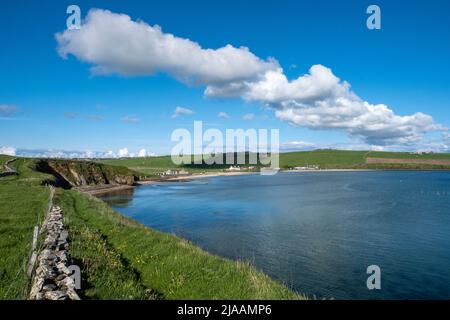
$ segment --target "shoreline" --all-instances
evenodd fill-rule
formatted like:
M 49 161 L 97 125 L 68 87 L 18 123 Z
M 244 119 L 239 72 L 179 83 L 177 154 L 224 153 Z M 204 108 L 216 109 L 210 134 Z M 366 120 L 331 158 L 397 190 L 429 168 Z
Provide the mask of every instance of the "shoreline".
M 289 172 L 298 173 L 317 172 L 359 172 L 378 171 L 382 171 L 384 170 L 376 169 L 320 169 L 300 170 L 296 170 L 294 169 L 290 170 L 286 170 L 282 169 L 284 170 L 280 170 L 280 172 Z
M 94 196 L 106 193 L 125 190 L 134 189 L 135 186 L 131 185 L 121 185 L 113 184 L 111 185 L 98 185 L 83 187 L 78 187 L 74 188 L 74 189 L 83 193 L 89 194 Z
M 160 184 L 172 182 L 185 182 L 189 181 L 203 178 L 207 178 L 219 176 L 235 176 L 253 174 L 258 174 L 258 172 L 218 172 L 216 173 L 201 174 L 197 174 L 182 176 L 176 176 L 168 178 L 160 178 L 152 180 L 147 180 L 139 181 L 134 185 L 121 185 L 117 184 L 105 185 L 96 185 L 80 187 L 73 188 L 81 192 L 96 196 L 97 195 L 118 191 L 133 189 L 140 186 L 147 185 Z
M 110 185 L 99 185 L 80 187 L 74 188 L 81 192 L 96 196 L 99 195 L 112 192 L 126 190 L 141 186 L 169 183 L 184 182 L 205 178 L 234 176 L 251 175 L 259 174 L 261 172 L 249 171 L 243 172 L 215 172 L 203 174 L 196 174 L 179 176 L 175 176 L 168 178 L 158 178 L 150 180 L 137 181 L 135 185 L 120 185 L 116 184 Z M 332 172 L 363 172 L 386 171 L 386 169 L 322 169 L 300 170 L 292 170 L 280 169 L 278 173 L 309 173 Z M 420 172 L 424 170 L 416 170 Z
M 221 176 L 237 176 L 246 175 L 257 174 L 260 172 L 243 171 L 245 172 L 220 172 L 214 173 L 200 174 L 196 174 L 183 176 L 179 176 L 166 179 L 161 182 L 167 181 L 172 182 L 198 179 L 201 178 L 205 178 Z

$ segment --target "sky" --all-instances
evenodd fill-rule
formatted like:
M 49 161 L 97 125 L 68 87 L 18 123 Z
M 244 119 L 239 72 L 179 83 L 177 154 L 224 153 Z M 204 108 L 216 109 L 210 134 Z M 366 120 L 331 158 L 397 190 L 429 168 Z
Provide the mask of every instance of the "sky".
M 192 129 L 194 120 L 202 120 L 205 128 L 227 129 L 248 128 L 279 129 L 282 151 L 320 148 L 361 149 L 410 151 L 427 150 L 450 152 L 450 40 L 450 1 L 324 1 L 131 1 L 2 1 L 0 8 L 0 153 L 34 156 L 128 156 L 169 154 L 172 147 L 171 134 L 177 128 Z M 80 30 L 67 30 L 67 6 L 77 4 L 81 10 L 82 23 Z M 381 8 L 381 30 L 368 30 L 366 8 L 373 3 Z

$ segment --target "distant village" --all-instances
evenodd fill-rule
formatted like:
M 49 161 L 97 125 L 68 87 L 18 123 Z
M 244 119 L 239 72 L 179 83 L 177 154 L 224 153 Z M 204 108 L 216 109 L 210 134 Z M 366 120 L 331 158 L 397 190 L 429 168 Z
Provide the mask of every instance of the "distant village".
M 183 169 L 178 170 L 174 169 L 169 169 L 159 174 L 162 178 L 163 177 L 183 176 L 189 175 L 191 174 L 187 171 Z M 247 166 L 243 167 L 239 166 L 230 166 L 230 167 L 224 170 L 225 171 L 229 172 L 248 171 L 254 170 L 257 167 L 253 166 Z

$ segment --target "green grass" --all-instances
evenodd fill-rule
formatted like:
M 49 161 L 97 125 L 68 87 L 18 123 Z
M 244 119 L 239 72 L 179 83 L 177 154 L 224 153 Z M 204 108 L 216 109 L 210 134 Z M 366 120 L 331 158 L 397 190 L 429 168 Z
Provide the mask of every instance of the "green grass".
M 35 225 L 39 225 L 42 221 L 48 204 L 49 189 L 40 185 L 44 179 L 52 179 L 47 175 L 34 171 L 35 164 L 34 160 L 21 158 L 15 161 L 11 165 L 19 171 L 19 175 L 9 176 L 0 178 L 0 299 L 23 299 L 27 297 L 29 286 L 29 280 L 26 274 L 26 266 L 30 254 L 33 230 Z M 0 161 L 6 157 L 1 156 Z M 12 158 L 8 157 L 5 161 Z
M 14 181 L 3 182 L 1 177 L 0 184 L 0 299 L 26 299 L 29 288 L 29 280 L 26 274 L 26 266 L 30 254 L 33 230 L 35 225 L 39 225 L 42 221 L 44 216 L 48 201 L 49 192 L 47 188 L 18 183 Z
M 58 192 L 57 200 L 65 211 L 67 224 L 74 239 L 72 254 L 82 265 L 89 286 L 83 290 L 82 295 L 95 298 L 143 298 L 176 299 L 296 299 L 303 298 L 261 272 L 246 262 L 228 260 L 208 253 L 189 242 L 171 235 L 155 231 L 117 213 L 103 202 L 93 197 L 74 191 Z
M 5 162 L 13 158 L 13 157 L 6 155 L 0 155 L 0 172 L 3 171 L 3 166 Z
M 317 165 L 322 169 L 367 169 L 390 170 L 449 170 L 450 166 L 441 165 L 419 164 L 366 164 L 366 157 L 381 158 L 412 159 L 418 159 L 429 160 L 433 159 L 440 160 L 450 160 L 450 154 L 446 153 L 426 154 L 413 154 L 405 152 L 389 152 L 367 151 L 354 151 L 332 150 L 313 150 L 315 151 L 280 153 L 280 168 L 292 168 L 298 166 Z
M 82 299 L 143 299 L 150 298 L 141 282 L 139 277 L 133 268 L 132 269 L 123 258 L 108 242 L 104 234 L 85 220 L 85 214 L 83 211 L 87 209 L 79 206 L 87 203 L 80 204 L 79 199 L 83 195 L 72 192 L 58 190 L 57 197 L 55 202 L 62 206 L 64 210 L 65 224 L 69 231 L 71 239 L 70 253 L 74 263 L 78 265 L 82 271 L 82 289 L 79 293 Z
M 183 169 L 191 173 L 211 172 L 223 171 L 223 169 L 230 167 L 226 165 L 207 166 L 205 165 L 177 165 L 173 164 L 170 156 L 159 156 L 157 157 L 129 158 L 119 159 L 113 159 L 101 160 L 98 162 L 105 164 L 116 166 L 121 166 L 126 167 L 130 169 L 139 173 L 140 175 L 150 177 L 159 177 L 159 174 L 169 169 Z
M 120 165 L 131 168 L 134 167 L 138 167 L 161 168 L 167 168 L 174 167 L 170 156 L 160 156 L 158 157 L 152 157 L 134 158 L 112 159 L 102 160 L 99 162 L 111 165 Z
M 386 158 L 409 159 L 413 159 L 434 160 L 450 160 L 450 153 L 443 153 L 423 154 L 419 154 L 403 152 L 382 152 L 372 151 L 367 154 L 367 157 L 380 158 Z
M 365 155 L 368 151 L 353 151 L 331 150 L 313 150 L 315 151 L 293 152 L 280 154 L 280 168 L 289 168 L 298 166 L 317 165 L 322 169 L 345 168 L 352 168 L 363 167 L 365 163 Z
M 10 166 L 18 171 L 18 175 L 14 175 L 5 177 L 0 177 L 0 183 L 8 183 L 13 182 L 25 186 L 37 186 L 41 185 L 46 181 L 54 181 L 54 177 L 48 174 L 36 171 L 36 166 L 37 160 L 33 159 L 23 158 L 19 158 L 10 164 Z

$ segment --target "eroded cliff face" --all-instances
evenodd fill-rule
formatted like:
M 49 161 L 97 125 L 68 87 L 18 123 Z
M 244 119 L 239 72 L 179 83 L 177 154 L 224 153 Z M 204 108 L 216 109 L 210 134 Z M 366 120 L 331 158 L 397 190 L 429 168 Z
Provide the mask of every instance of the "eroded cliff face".
M 89 161 L 73 160 L 46 159 L 44 160 L 40 160 L 37 164 L 37 169 L 40 171 L 52 174 L 56 177 L 57 183 L 63 187 L 73 187 L 95 185 L 115 184 L 128 185 L 134 185 L 138 179 L 134 172 L 125 167 L 111 166 Z

